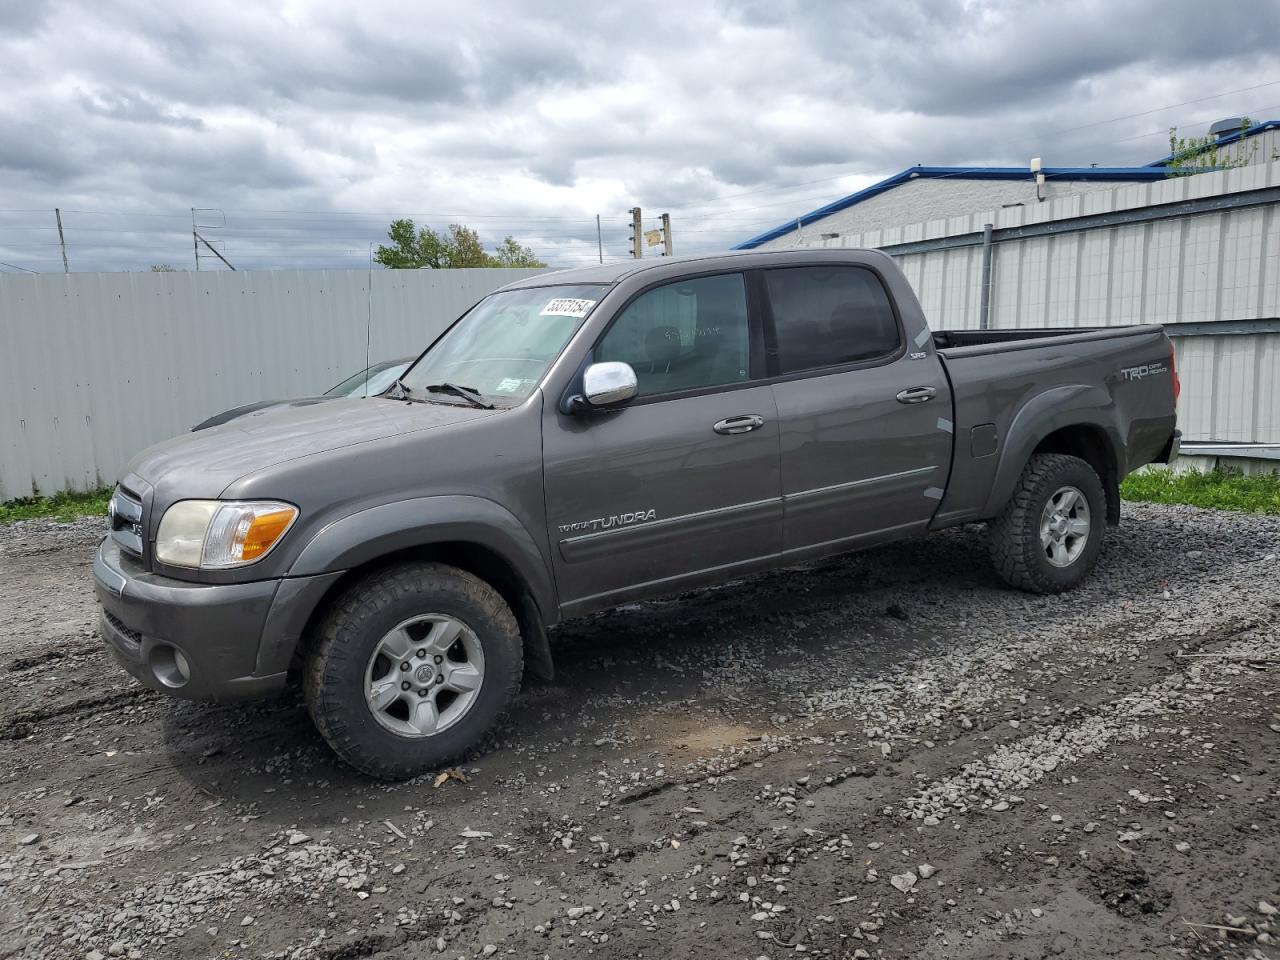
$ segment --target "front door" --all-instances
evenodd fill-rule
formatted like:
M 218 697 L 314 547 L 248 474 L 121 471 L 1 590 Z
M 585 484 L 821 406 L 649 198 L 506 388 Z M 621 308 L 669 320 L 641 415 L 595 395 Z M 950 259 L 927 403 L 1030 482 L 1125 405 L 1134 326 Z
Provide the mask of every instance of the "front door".
M 946 485 L 952 450 L 951 398 L 946 376 L 932 349 L 908 345 L 880 277 L 866 267 L 815 266 L 763 270 L 763 284 L 771 322 L 775 396 L 782 428 L 782 485 L 784 504 L 784 557 L 791 558 L 838 552 L 923 529 L 934 514 Z
M 584 415 L 563 414 L 549 398 L 544 415 L 544 477 L 548 523 L 562 614 L 573 615 L 641 596 L 655 595 L 776 564 L 781 547 L 781 521 L 778 417 L 771 387 L 758 381 L 763 359 L 753 354 L 755 318 L 749 315 L 744 276 L 734 273 L 681 280 L 644 291 L 621 311 L 594 347 L 594 361 L 625 361 L 636 371 L 640 394 L 627 406 L 615 412 Z

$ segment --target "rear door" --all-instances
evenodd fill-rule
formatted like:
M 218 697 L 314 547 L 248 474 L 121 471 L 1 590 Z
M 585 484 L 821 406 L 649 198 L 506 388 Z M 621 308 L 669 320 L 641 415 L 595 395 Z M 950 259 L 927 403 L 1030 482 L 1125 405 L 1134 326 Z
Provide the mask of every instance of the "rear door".
M 661 593 L 776 564 L 781 547 L 781 518 L 778 417 L 772 390 L 764 379 L 763 334 L 758 314 L 748 308 L 745 276 L 738 272 L 677 280 L 643 291 L 621 310 L 593 347 L 594 362 L 624 361 L 635 369 L 640 390 L 636 399 L 616 412 L 592 415 L 565 414 L 548 402 L 544 416 L 544 475 L 548 523 L 562 612 L 568 616 L 642 596 Z
M 948 382 L 930 343 L 910 344 L 880 275 L 868 266 L 817 265 L 762 270 L 759 275 L 774 393 L 781 426 L 785 558 L 832 553 L 905 534 L 927 526 L 945 489 L 952 448 L 951 400 Z

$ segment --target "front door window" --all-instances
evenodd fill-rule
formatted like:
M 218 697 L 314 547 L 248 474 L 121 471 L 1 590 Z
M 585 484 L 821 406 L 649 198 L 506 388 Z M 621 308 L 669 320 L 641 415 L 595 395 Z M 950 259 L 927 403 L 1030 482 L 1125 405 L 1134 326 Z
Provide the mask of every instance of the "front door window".
M 729 274 L 679 281 L 649 290 L 632 302 L 615 321 L 596 348 L 596 362 L 621 361 L 630 364 L 636 373 L 641 397 L 688 391 L 742 382 L 750 378 L 749 347 L 750 342 L 745 283 L 742 274 Z

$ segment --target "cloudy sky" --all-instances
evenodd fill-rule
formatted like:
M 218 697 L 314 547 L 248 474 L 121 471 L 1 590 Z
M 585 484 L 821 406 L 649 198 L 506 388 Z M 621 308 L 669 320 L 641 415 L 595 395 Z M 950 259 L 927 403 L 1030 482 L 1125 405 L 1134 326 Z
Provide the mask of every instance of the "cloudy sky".
M 1167 153 L 1167 127 L 1198 134 L 1219 117 L 1280 118 L 1280 4 L 1168 0 L 789 2 L 607 4 L 574 0 L 457 4 L 201 1 L 86 3 L 0 0 L 0 270 L 62 270 L 53 209 L 61 206 L 72 270 L 146 269 L 154 262 L 192 268 L 191 207 L 203 232 L 240 268 L 363 265 L 393 216 L 410 216 L 434 226 L 467 222 L 489 243 L 511 233 L 556 266 L 596 258 L 595 216 L 602 216 L 606 258 L 626 255 L 628 209 L 639 203 L 649 221 L 670 210 L 678 253 L 724 247 L 915 163 L 1024 165 L 1035 154 L 1051 165 L 1140 164 Z

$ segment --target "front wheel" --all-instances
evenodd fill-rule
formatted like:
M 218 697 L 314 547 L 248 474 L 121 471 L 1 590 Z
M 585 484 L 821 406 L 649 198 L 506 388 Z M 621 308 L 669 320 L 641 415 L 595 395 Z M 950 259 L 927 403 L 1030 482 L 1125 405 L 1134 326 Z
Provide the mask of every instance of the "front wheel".
M 1057 593 L 1076 587 L 1092 571 L 1101 549 L 1105 526 L 1106 499 L 1101 480 L 1087 461 L 1064 454 L 1037 454 L 1030 459 L 1007 506 L 990 527 L 992 559 L 997 572 L 1009 585 L 1035 593 Z
M 343 760 L 361 772 L 385 779 L 405 779 L 440 766 L 463 755 L 501 718 L 518 692 L 523 666 L 522 641 L 513 612 L 493 587 L 465 571 L 438 563 L 414 563 L 388 568 L 359 580 L 340 598 L 322 624 L 306 662 L 304 688 L 309 711 L 320 734 Z

